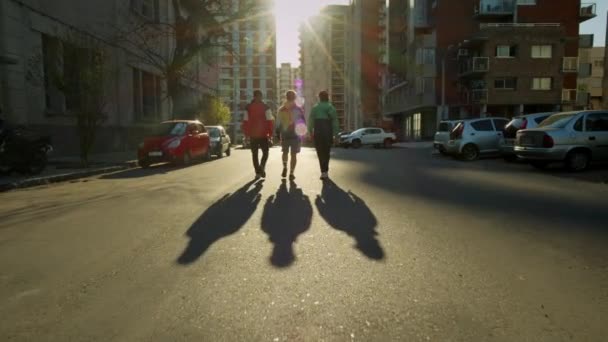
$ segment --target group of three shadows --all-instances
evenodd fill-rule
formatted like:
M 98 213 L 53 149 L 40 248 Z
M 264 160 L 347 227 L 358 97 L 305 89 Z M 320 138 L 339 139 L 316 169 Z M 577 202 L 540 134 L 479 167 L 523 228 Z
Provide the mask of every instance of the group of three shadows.
M 246 224 L 255 211 L 261 200 L 261 192 L 263 181 L 251 181 L 232 193 L 224 196 L 209 207 L 194 223 L 188 230 L 189 243 L 177 260 L 179 264 L 186 265 L 194 262 L 203 255 L 211 245 L 222 238 L 235 233 Z M 293 246 L 298 236 L 310 228 L 313 214 L 312 205 L 308 197 L 293 181 L 289 182 L 283 181 L 276 193 L 269 197 L 265 203 L 261 223 L 262 229 L 268 236 L 273 245 L 273 250 L 270 259 L 271 264 L 277 267 L 288 267 L 295 261 Z M 320 215 L 332 227 L 346 233 L 355 240 L 356 246 L 364 255 L 371 259 L 379 260 L 384 258 L 384 252 L 376 236 L 377 219 L 363 200 L 351 192 L 342 189 L 331 180 L 325 180 L 321 192 L 314 201 Z

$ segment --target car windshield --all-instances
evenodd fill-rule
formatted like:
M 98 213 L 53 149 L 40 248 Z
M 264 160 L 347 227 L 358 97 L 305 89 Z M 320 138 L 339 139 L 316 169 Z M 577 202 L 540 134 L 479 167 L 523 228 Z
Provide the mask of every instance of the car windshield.
M 578 113 L 562 113 L 564 114 L 559 114 L 553 115 L 548 118 L 540 123 L 538 127 L 555 128 L 564 128 L 572 119 L 578 115 Z
M 449 132 L 450 128 L 450 124 L 447 122 L 442 122 L 439 124 L 438 131 L 441 132 Z
M 208 133 L 210 137 L 215 138 L 220 137 L 220 132 L 219 128 L 215 127 L 208 127 Z
M 187 123 L 183 122 L 165 122 L 167 123 L 162 123 L 156 127 L 155 127 L 154 131 L 152 135 L 155 136 L 180 136 L 185 134 L 187 126 Z

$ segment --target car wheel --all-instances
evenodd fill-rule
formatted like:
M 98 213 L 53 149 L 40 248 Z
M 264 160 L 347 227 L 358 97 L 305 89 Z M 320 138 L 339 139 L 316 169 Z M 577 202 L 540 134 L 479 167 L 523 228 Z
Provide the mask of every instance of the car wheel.
M 388 139 L 388 138 L 384 140 L 384 145 L 383 143 L 384 148 L 389 149 L 387 148 L 391 148 L 393 143 L 392 139 Z
M 147 160 L 139 160 L 138 163 L 141 168 L 146 168 L 150 167 L 151 163 Z
M 231 154 L 231 149 L 229 146 L 228 149 L 226 151 L 226 156 L 230 156 Z
M 549 163 L 550 162 L 544 161 L 531 161 L 530 164 L 531 165 L 535 168 L 540 170 L 544 170 L 548 167 Z
M 446 156 L 450 154 L 446 151 L 447 150 L 442 149 L 440 149 L 438 150 L 441 155 Z
M 190 165 L 192 160 L 191 159 L 191 155 L 189 151 L 186 151 L 183 156 L 182 159 L 182 165 L 187 166 L 189 166 Z
M 218 159 L 224 158 L 223 157 L 222 147 L 220 146 L 218 150 L 216 156 L 217 156 L 217 160 Z
M 207 150 L 207 151 L 203 157 L 204 162 L 205 161 L 207 161 L 211 160 L 211 151 L 209 147 Z
M 463 147 L 462 154 L 461 156 L 463 160 L 468 161 L 474 161 L 478 159 L 479 157 L 479 149 L 473 144 L 468 144 Z
M 577 150 L 569 153 L 566 158 L 566 166 L 569 171 L 574 172 L 580 172 L 585 170 L 589 167 L 590 159 L 590 155 L 587 151 L 581 150 Z
M 361 140 L 357 139 L 356 139 L 352 141 L 352 147 L 356 149 L 360 148 L 362 145 L 362 144 Z

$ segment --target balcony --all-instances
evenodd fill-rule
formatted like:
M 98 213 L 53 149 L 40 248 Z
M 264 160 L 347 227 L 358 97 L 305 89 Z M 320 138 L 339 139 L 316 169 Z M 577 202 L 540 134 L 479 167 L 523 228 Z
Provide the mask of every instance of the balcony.
M 504 17 L 513 16 L 515 9 L 515 0 L 479 0 L 479 6 L 476 6 L 474 16 L 479 19 L 494 19 Z
M 596 8 L 596 4 L 594 3 L 581 3 L 581 5 L 579 15 L 579 22 L 583 22 L 596 17 L 597 15 Z
M 582 34 L 580 35 L 579 36 L 579 48 L 591 48 L 593 47 L 594 39 L 594 34 Z
M 459 69 L 459 75 L 462 77 L 479 74 L 485 73 L 489 71 L 489 57 L 474 57 L 468 59 L 461 62 Z
M 562 92 L 562 103 L 572 103 L 576 101 L 577 99 L 577 90 L 575 89 L 563 89 Z
M 472 103 L 479 104 L 486 104 L 488 101 L 488 90 L 486 89 L 474 89 L 472 90 L 471 91 L 471 97 Z

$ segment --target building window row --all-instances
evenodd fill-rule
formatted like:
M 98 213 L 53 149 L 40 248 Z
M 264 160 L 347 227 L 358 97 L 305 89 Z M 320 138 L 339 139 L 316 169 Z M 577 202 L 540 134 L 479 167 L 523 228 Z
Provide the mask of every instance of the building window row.
M 533 45 L 531 48 L 531 57 L 535 59 L 545 59 L 552 58 L 552 45 Z M 498 58 L 513 58 L 517 57 L 518 51 L 518 47 L 515 45 L 497 45 L 495 49 L 495 56 Z

